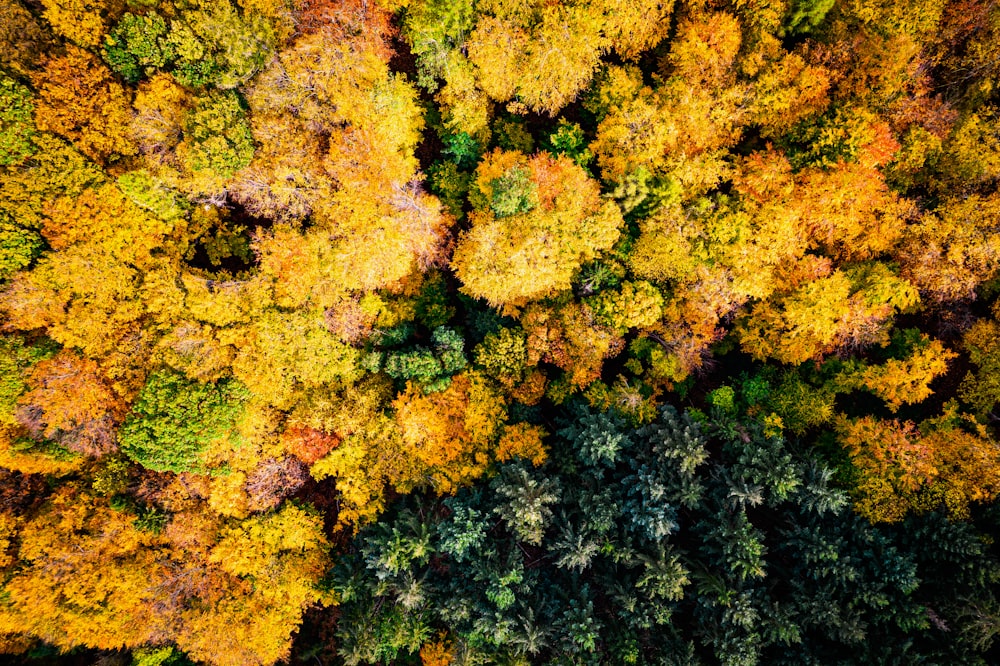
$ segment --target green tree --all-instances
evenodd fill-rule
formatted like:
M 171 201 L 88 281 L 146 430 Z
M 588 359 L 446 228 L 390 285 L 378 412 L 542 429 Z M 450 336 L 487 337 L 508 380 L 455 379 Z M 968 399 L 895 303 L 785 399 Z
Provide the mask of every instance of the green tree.
M 165 38 L 168 33 L 167 22 L 157 14 L 136 15 L 127 12 L 104 40 L 104 58 L 111 68 L 129 82 L 134 83 L 144 76 L 150 75 L 157 69 L 165 68 L 173 58 L 173 48 Z
M 230 91 L 213 91 L 198 100 L 184 120 L 184 140 L 177 150 L 186 168 L 196 174 L 202 172 L 223 178 L 229 177 L 250 164 L 254 154 L 253 137 L 243 102 L 238 93 Z
M 248 394 L 238 382 L 226 379 L 211 383 L 196 382 L 169 371 L 159 371 L 151 375 L 137 398 L 132 410 L 121 429 L 120 437 L 122 452 L 151 471 L 162 471 L 206 473 L 207 467 L 202 456 L 213 446 L 239 446 L 237 429 Z
M 0 69 L 0 167 L 20 164 L 35 152 L 35 147 L 31 140 L 35 130 L 33 119 L 34 109 L 31 92 Z

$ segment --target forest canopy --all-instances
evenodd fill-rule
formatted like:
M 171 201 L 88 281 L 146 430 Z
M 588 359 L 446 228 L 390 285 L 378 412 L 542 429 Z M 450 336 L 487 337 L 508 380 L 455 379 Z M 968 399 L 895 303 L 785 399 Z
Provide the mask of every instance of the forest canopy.
M 1000 1 L 981 0 L 0 0 L 0 658 L 27 664 L 269 666 L 280 663 L 415 665 L 988 664 L 1000 662 L 1000 212 Z

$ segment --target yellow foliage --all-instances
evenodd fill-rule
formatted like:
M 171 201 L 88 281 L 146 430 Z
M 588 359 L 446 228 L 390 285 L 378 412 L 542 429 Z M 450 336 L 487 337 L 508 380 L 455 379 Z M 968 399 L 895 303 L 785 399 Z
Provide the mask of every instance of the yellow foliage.
M 50 58 L 35 78 L 38 94 L 35 101 L 35 123 L 40 130 L 53 132 L 70 140 L 79 151 L 95 160 L 102 160 L 114 155 L 133 155 L 137 150 L 128 132 L 131 110 L 126 93 L 107 67 L 94 56 L 80 48 L 68 46 L 64 55 Z
M 116 185 L 109 184 L 97 189 L 88 189 L 76 197 L 61 197 L 46 207 L 47 218 L 43 222 L 42 233 L 53 249 L 60 250 L 80 242 L 92 242 L 98 244 L 110 257 L 141 269 L 149 268 L 152 263 L 152 252 L 162 246 L 164 237 L 172 231 L 173 225 L 156 218 L 127 199 Z
M 15 542 L 19 527 L 24 520 L 16 516 L 5 512 L 0 514 L 0 569 L 5 569 L 16 561 L 12 555 L 11 549 Z
M 449 666 L 452 662 L 454 655 L 453 647 L 444 634 L 439 634 L 435 640 L 424 644 L 421 648 L 419 653 L 422 666 Z
M 130 127 L 131 133 L 139 150 L 154 166 L 167 159 L 182 139 L 184 118 L 192 103 L 191 95 L 168 74 L 158 73 L 150 79 L 139 84 L 133 104 L 135 111 Z
M 493 103 L 487 94 L 476 85 L 476 71 L 464 54 L 452 50 L 448 55 L 444 68 L 445 84 L 435 97 L 435 101 L 441 106 L 445 124 L 448 129 L 454 132 L 464 131 L 484 144 L 489 141 L 491 134 L 490 123 L 493 113 Z
M 53 40 L 48 31 L 43 29 L 41 22 L 19 0 L 0 0 L 0 62 L 4 63 L 12 70 L 21 75 L 28 75 L 35 67 L 40 56 L 51 48 Z
M 412 383 L 393 403 L 407 453 L 419 461 L 426 468 L 419 478 L 409 479 L 401 484 L 404 488 L 428 484 L 441 493 L 452 492 L 482 475 L 491 460 L 506 412 L 504 399 L 490 387 L 485 379 L 474 372 L 454 376 L 449 387 L 444 391 L 427 395 Z
M 598 92 L 599 105 L 608 109 L 608 113 L 600 122 L 594 142 L 590 146 L 596 157 L 604 181 L 619 182 L 628 174 L 641 167 L 652 170 L 659 166 L 664 155 L 675 146 L 678 139 L 678 130 L 664 114 L 658 98 L 649 87 L 642 86 L 641 77 L 636 70 L 613 67 L 604 75 L 603 83 Z
M 218 515 L 234 518 L 245 518 L 249 512 L 248 506 L 249 498 L 243 487 L 246 480 L 245 474 L 241 472 L 234 472 L 213 478 L 211 482 L 211 493 L 208 500 L 209 505 Z
M 664 301 L 662 294 L 650 282 L 640 281 L 626 281 L 618 289 L 602 291 L 598 296 L 591 300 L 590 304 L 598 320 L 618 331 L 623 332 L 633 328 L 649 328 L 656 324 L 662 316 Z
M 56 447 L 25 447 L 23 431 L 6 425 L 0 425 L 0 466 L 12 470 L 27 474 L 39 474 L 60 477 L 77 472 L 84 467 L 88 459 L 84 456 L 72 453 Z
M 331 434 L 338 439 L 336 446 L 311 466 L 310 473 L 316 479 L 334 477 L 340 497 L 338 520 L 339 527 L 358 526 L 374 519 L 383 509 L 385 500 L 384 493 L 389 485 L 405 488 L 412 487 L 422 472 L 424 466 L 403 444 L 399 427 L 396 421 L 380 411 L 392 398 L 392 387 L 382 377 L 368 377 L 357 385 L 338 392 L 310 392 L 298 405 L 289 422 L 296 426 L 300 424 Z
M 503 102 L 516 98 L 519 102 L 537 112 L 545 112 L 552 115 L 575 98 L 591 79 L 607 42 L 602 32 L 602 19 L 591 7 L 583 6 L 551 5 L 529 20 L 522 17 L 481 16 L 467 42 L 469 59 L 476 66 L 479 85 L 496 101 Z
M 919 297 L 912 285 L 894 276 L 884 265 L 874 264 L 846 271 L 840 270 L 806 283 L 791 293 L 755 305 L 738 329 L 739 340 L 745 351 L 760 359 L 771 357 L 785 363 L 800 363 L 841 347 L 851 346 L 860 347 L 876 343 L 886 345 L 889 319 L 898 310 L 905 310 L 919 303 Z
M 618 333 L 596 319 L 590 306 L 573 301 L 560 306 L 551 306 L 540 304 L 531 304 L 521 316 L 521 323 L 527 335 L 528 365 L 534 365 L 541 361 L 549 362 L 566 371 L 568 381 L 575 387 L 582 388 L 599 377 L 604 359 L 612 357 L 624 347 L 624 341 Z
M 837 423 L 838 434 L 857 472 L 854 492 L 857 498 L 854 509 L 874 522 L 894 522 L 900 520 L 910 511 L 923 512 L 943 505 L 954 518 L 967 517 L 969 502 L 988 501 L 1000 492 L 1000 446 L 971 418 L 957 414 L 953 402 L 941 417 L 924 422 L 919 431 L 912 422 L 883 421 L 871 416 L 852 421 L 842 418 Z
M 958 357 L 956 353 L 946 348 L 937 340 L 930 340 L 923 335 L 926 344 L 920 347 L 909 357 L 901 360 L 891 359 L 882 365 L 868 367 L 862 374 L 861 381 L 865 388 L 871 391 L 887 402 L 890 409 L 894 412 L 902 405 L 919 403 L 932 395 L 930 384 L 933 379 L 947 372 L 949 361 Z
M 358 350 L 343 343 L 323 325 L 322 314 L 305 311 L 287 312 L 270 310 L 261 314 L 245 332 L 245 337 L 233 362 L 233 372 L 260 400 L 279 408 L 288 408 L 293 404 L 295 390 L 315 388 L 321 385 L 338 381 L 350 383 L 359 378 Z
M 214 326 L 225 327 L 240 323 L 245 323 L 258 316 L 269 304 L 270 299 L 265 289 L 265 285 L 259 280 L 218 280 L 185 270 L 179 277 L 185 293 L 185 307 L 192 318 Z
M 107 29 L 108 20 L 121 12 L 124 4 L 119 0 L 42 0 L 43 16 L 57 33 L 86 48 L 95 48 L 99 46 Z
M 138 531 L 132 524 L 132 514 L 111 510 L 107 505 L 80 492 L 71 484 L 58 488 L 38 515 L 26 523 L 21 533 L 20 557 L 24 566 L 5 584 L 6 596 L 0 611 L 0 633 L 30 634 L 63 649 L 84 645 L 100 649 L 120 649 L 153 641 L 157 625 L 153 602 L 154 586 L 163 573 L 156 559 L 159 539 L 150 533 Z
M 585 171 L 565 157 L 554 158 L 544 153 L 529 158 L 519 153 L 498 151 L 489 154 L 477 170 L 476 184 L 484 199 L 496 201 L 499 194 L 493 190 L 507 173 L 526 173 L 537 198 L 537 205 L 526 204 L 520 211 L 500 218 L 490 207 L 475 211 L 471 216 L 472 228 L 462 234 L 457 244 L 451 264 L 463 285 L 462 290 L 469 295 L 484 298 L 495 306 L 513 306 L 569 289 L 572 274 L 584 262 L 594 258 L 599 251 L 610 248 L 618 238 L 622 220 L 618 207 L 611 202 L 602 201 L 597 183 L 588 178 Z
M 543 427 L 524 423 L 505 426 L 497 447 L 497 459 L 501 462 L 507 462 L 515 457 L 519 457 L 529 461 L 537 467 L 545 463 L 548 457 L 546 449 L 542 441 L 543 437 L 547 434 Z
M 673 0 L 599 0 L 593 4 L 593 10 L 600 10 L 604 16 L 604 34 L 610 41 L 611 47 L 625 60 L 634 61 L 644 52 L 654 47 L 667 36 L 670 28 L 670 16 L 674 4 Z
M 809 63 L 801 53 L 785 51 L 776 38 L 771 37 L 755 52 L 755 58 L 742 64 L 743 71 L 752 70 L 755 75 L 753 85 L 751 115 L 754 122 L 763 126 L 765 136 L 777 136 L 793 127 L 796 122 L 825 109 L 829 102 L 828 92 L 831 85 L 830 72 L 824 67 Z
M 92 243 L 82 243 L 41 258 L 32 271 L 17 274 L 6 291 L 0 294 L 0 310 L 7 315 L 9 324 L 22 330 L 46 328 L 49 336 L 64 345 L 78 347 L 88 356 L 99 357 L 110 352 L 120 336 L 131 330 L 133 323 L 142 317 L 144 308 L 138 297 L 139 272 L 130 266 L 111 260 L 103 248 Z
M 117 449 L 114 429 L 124 416 L 126 409 L 124 402 L 113 391 L 96 363 L 67 352 L 61 352 L 50 359 L 41 361 L 32 368 L 27 380 L 29 391 L 20 397 L 18 418 L 35 438 L 54 440 L 72 451 L 97 456 Z
M 301 607 L 320 598 L 314 584 L 326 571 L 328 545 L 324 535 L 322 517 L 286 502 L 279 511 L 248 519 L 223 531 L 221 540 L 212 550 L 208 559 L 232 575 L 251 578 L 258 583 L 257 594 L 272 601 Z
M 155 354 L 162 362 L 171 367 L 186 374 L 189 378 L 204 382 L 212 382 L 224 376 L 230 368 L 236 353 L 235 346 L 221 342 L 213 327 L 195 322 L 181 320 L 159 340 Z
M 911 211 L 910 204 L 889 189 L 877 169 L 857 164 L 842 163 L 830 170 L 810 169 L 801 174 L 795 195 L 798 211 L 807 222 L 811 240 L 829 255 L 847 260 L 867 260 L 891 250 L 903 235 Z
M 935 301 L 942 302 L 973 298 L 979 285 L 995 276 L 1000 268 L 1000 234 L 995 233 L 995 221 L 1000 218 L 1000 194 L 987 197 L 971 196 L 945 200 L 933 213 L 924 215 L 916 227 L 911 229 L 901 251 L 902 273 Z
M 719 87 L 731 82 L 733 64 L 741 45 L 742 34 L 738 20 L 731 14 L 719 12 L 706 15 L 695 20 L 684 21 L 678 28 L 678 34 L 672 42 L 671 49 L 668 59 L 670 73 L 679 76 L 690 83 L 704 86 Z

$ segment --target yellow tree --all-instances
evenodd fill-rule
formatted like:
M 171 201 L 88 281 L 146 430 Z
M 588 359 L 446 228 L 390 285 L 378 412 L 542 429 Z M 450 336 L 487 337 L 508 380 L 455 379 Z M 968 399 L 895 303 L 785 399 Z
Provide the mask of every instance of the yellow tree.
M 498 151 L 486 157 L 477 170 L 474 195 L 478 209 L 471 215 L 472 228 L 460 236 L 452 260 L 452 267 L 463 283 L 462 290 L 467 294 L 485 299 L 495 306 L 515 306 L 569 289 L 573 272 L 600 251 L 610 248 L 618 238 L 622 219 L 617 206 L 601 198 L 598 184 L 587 177 L 586 172 L 566 157 L 554 158 L 544 152 L 530 158 L 520 153 Z
M 27 76 L 35 67 L 39 58 L 53 47 L 54 37 L 44 28 L 42 22 L 18 0 L 0 0 L 0 61 L 16 73 Z
M 822 250 L 826 255 L 842 260 L 854 261 L 871 259 L 893 250 L 902 238 L 909 220 L 914 214 L 913 205 L 890 190 L 879 172 L 872 166 L 840 163 L 830 169 L 808 169 L 799 174 L 791 204 L 806 224 L 812 245 Z
M 251 664 L 267 665 L 288 658 L 292 636 L 301 623 L 304 610 L 325 598 L 316 585 L 329 568 L 328 543 L 323 533 L 323 519 L 316 513 L 287 502 L 278 511 L 251 518 L 224 528 L 217 543 L 209 551 L 207 561 L 235 579 L 228 593 L 211 604 L 194 604 L 182 611 L 183 625 L 176 638 L 178 646 L 194 658 L 220 666 Z
M 839 348 L 858 348 L 877 343 L 883 345 L 888 342 L 887 330 L 893 313 L 914 307 L 920 301 L 914 286 L 897 277 L 883 264 L 876 263 L 838 270 L 808 282 L 794 290 L 755 305 L 741 323 L 737 331 L 743 349 L 758 359 L 772 358 L 785 363 L 800 363 Z
M 183 124 L 185 116 L 191 104 L 191 95 L 168 75 L 160 73 L 139 84 L 133 103 L 134 113 L 130 126 L 131 132 L 139 150 L 146 159 L 149 165 L 154 168 L 166 163 L 177 167 L 174 151 L 183 137 Z
M 957 199 L 947 199 L 934 211 L 924 215 L 911 231 L 899 250 L 903 275 L 919 287 L 932 301 L 941 302 L 972 299 L 978 286 L 995 276 L 1000 265 L 1000 236 L 996 232 L 996 221 L 1000 219 L 1000 196 L 979 197 L 974 195 Z
M 125 404 L 112 390 L 107 380 L 95 362 L 64 351 L 52 358 L 38 363 L 28 376 L 28 392 L 20 397 L 17 418 L 34 437 L 54 440 L 66 448 L 76 452 L 95 456 L 117 450 L 115 430 L 125 416 Z
M 718 184 L 724 173 L 723 151 L 739 139 L 748 109 L 749 85 L 738 80 L 735 64 L 742 42 L 739 20 L 727 13 L 694 13 L 681 22 L 668 55 L 660 60 L 659 84 L 654 88 L 646 86 L 637 68 L 608 68 L 586 105 L 599 117 L 596 139 L 591 145 L 605 181 L 621 184 L 640 167 L 658 176 L 675 180 L 688 195 L 704 194 Z
M 93 497 L 73 483 L 59 487 L 40 512 L 22 528 L 19 552 L 20 564 L 18 572 L 5 583 L 4 601 L 0 609 L 0 632 L 32 635 L 65 650 L 82 645 L 100 649 L 119 649 L 157 641 L 165 628 L 156 612 L 155 584 L 164 577 L 158 551 L 164 542 L 155 533 L 136 529 L 133 513 L 112 510 L 104 499 Z
M 129 156 L 137 151 L 128 133 L 131 110 L 126 92 L 103 63 L 85 50 L 69 45 L 64 55 L 51 57 L 44 63 L 44 68 L 32 77 L 38 91 L 35 103 L 35 121 L 40 130 L 52 132 L 68 139 L 84 154 L 96 160 L 105 160 L 113 156 Z
M 4 601 L 0 605 L 0 632 L 36 637 L 65 650 L 81 646 L 100 649 L 121 649 L 172 642 L 200 661 L 218 666 L 269 665 L 288 657 L 292 636 L 308 606 L 328 599 L 317 588 L 330 563 L 320 515 L 290 503 L 271 513 L 241 521 L 223 521 L 206 510 L 197 479 L 193 479 L 163 485 L 145 497 L 175 511 L 160 521 L 143 520 L 131 510 L 113 510 L 106 501 L 72 483 L 61 486 L 36 515 L 20 529 L 19 570 L 5 581 Z
M 61 197 L 52 201 L 46 209 L 47 217 L 43 222 L 42 233 L 53 249 L 62 250 L 79 243 L 92 243 L 105 251 L 109 260 L 121 262 L 142 269 L 150 268 L 153 262 L 152 253 L 164 245 L 164 237 L 174 230 L 173 221 L 160 219 L 141 208 L 125 196 L 118 186 L 109 184 L 98 189 L 94 188 L 86 190 L 77 197 Z
M 469 59 L 476 67 L 478 84 L 495 100 L 505 102 L 514 98 L 525 107 L 552 115 L 572 100 L 589 82 L 598 64 L 601 53 L 607 46 L 607 40 L 602 31 L 604 18 L 592 8 L 584 5 L 569 6 L 561 3 L 515 13 L 498 6 L 494 15 L 481 15 L 467 43 Z
M 136 323 L 143 315 L 144 306 L 139 299 L 139 272 L 131 266 L 112 260 L 102 246 L 92 243 L 82 243 L 43 257 L 31 271 L 18 273 L 0 296 L 0 308 L 7 316 L 6 326 L 23 330 L 46 328 L 48 335 L 64 345 L 78 347 L 88 356 L 98 358 L 110 352 L 121 338 L 133 330 Z
M 405 490 L 427 484 L 439 492 L 449 493 L 481 476 L 494 458 L 506 413 L 504 400 L 489 384 L 485 378 L 473 372 L 455 376 L 447 389 L 441 392 L 427 394 L 412 384 L 393 402 L 406 453 L 421 464 L 420 475 L 396 481 L 397 486 Z
M 636 61 L 642 53 L 654 47 L 668 35 L 672 10 L 674 6 L 673 0 L 644 0 L 632 2 L 628 0 L 599 0 L 592 5 L 592 10 L 600 10 L 603 14 L 604 23 L 603 30 L 604 34 L 610 41 L 611 48 L 623 58 L 630 61 Z
M 43 16 L 57 33 L 85 48 L 95 48 L 99 46 L 108 26 L 109 20 L 112 20 L 124 10 L 124 4 L 119 0 L 42 0 Z
M 857 511 L 874 522 L 896 522 L 911 511 L 922 512 L 944 506 L 953 517 L 966 518 L 971 502 L 991 501 L 1000 491 L 1000 447 L 985 430 L 970 417 L 957 413 L 957 407 L 952 401 L 940 417 L 924 421 L 918 429 L 912 422 L 886 421 L 870 416 L 855 420 L 841 418 L 837 425 L 838 435 L 855 469 L 854 492 L 857 498 L 855 505 Z
M 249 167 L 236 176 L 233 191 L 252 210 L 294 221 L 311 214 L 315 225 L 306 235 L 285 226 L 260 243 L 261 263 L 276 280 L 280 300 L 300 303 L 312 296 L 327 308 L 348 290 L 367 290 L 387 286 L 439 260 L 448 221 L 437 199 L 421 191 L 414 152 L 424 123 L 414 87 L 389 71 L 383 10 L 368 5 L 330 11 L 321 27 L 298 38 L 269 65 L 249 92 L 248 99 L 254 115 L 254 135 L 263 146 Z
M 946 373 L 950 362 L 959 356 L 954 352 L 946 348 L 939 340 L 932 340 L 923 334 L 908 356 L 902 359 L 890 359 L 883 364 L 865 368 L 859 378 L 861 386 L 883 399 L 894 413 L 901 405 L 919 403 L 932 395 L 930 384 L 934 379 Z
M 315 432 L 324 433 L 331 450 L 311 466 L 310 473 L 317 479 L 334 477 L 339 499 L 338 527 L 358 526 L 375 518 L 384 509 L 386 489 L 391 486 L 410 487 L 418 482 L 426 468 L 403 442 L 399 425 L 393 415 L 384 413 L 385 406 L 393 401 L 393 387 L 386 376 L 370 375 L 356 385 L 337 391 L 315 391 L 307 393 L 292 412 L 288 424 L 289 429 L 308 428 Z
M 603 361 L 617 354 L 624 348 L 623 332 L 605 317 L 595 316 L 594 310 L 588 305 L 571 300 L 562 304 L 531 304 L 522 313 L 520 319 L 526 335 L 527 361 L 529 365 L 535 365 L 541 361 L 551 363 L 564 370 L 571 384 L 579 388 L 584 388 L 600 376 Z
M 358 378 L 360 372 L 357 367 L 358 351 L 342 342 L 325 328 L 322 314 L 302 311 L 288 313 L 270 310 L 261 314 L 251 326 L 244 330 L 244 340 L 233 363 L 233 372 L 259 399 L 280 408 L 289 408 L 292 404 L 297 390 L 315 388 L 328 383 L 343 382 L 349 383 Z
M 970 360 L 978 367 L 973 371 L 968 372 L 960 386 L 959 395 L 964 402 L 972 406 L 976 413 L 986 415 L 994 413 L 994 408 L 1000 400 L 1000 324 L 994 319 L 980 319 L 968 329 L 963 336 L 963 345 L 969 354 Z

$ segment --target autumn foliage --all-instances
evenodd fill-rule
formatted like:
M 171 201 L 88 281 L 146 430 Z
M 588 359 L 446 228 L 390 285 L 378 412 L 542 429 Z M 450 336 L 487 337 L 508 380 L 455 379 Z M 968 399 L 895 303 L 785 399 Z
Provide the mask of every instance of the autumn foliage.
M 798 663 L 760 646 L 803 646 L 802 663 L 991 663 L 998 590 L 910 611 L 888 623 L 888 595 L 797 624 L 788 618 L 827 602 L 767 579 L 766 554 L 786 568 L 807 538 L 797 531 L 821 500 L 843 528 L 829 543 L 910 537 L 925 520 L 981 531 L 1000 489 L 1000 2 L 980 0 L 0 0 L 0 652 L 28 660 L 80 649 L 73 658 L 148 666 L 326 663 L 730 663 Z M 832 573 L 809 572 L 811 586 L 841 600 L 867 575 L 825 546 L 815 548 Z M 525 591 L 547 566 L 566 589 L 528 607 Z M 818 645 L 869 645 L 867 653 L 807 652 L 816 626 L 838 627 Z M 674 553 L 664 539 L 700 511 L 709 517 Z M 915 653 L 877 652 L 897 629 Z M 471 586 L 443 602 L 443 575 Z M 895 578 L 934 581 L 934 570 Z M 648 646 L 669 633 L 672 648 Z

